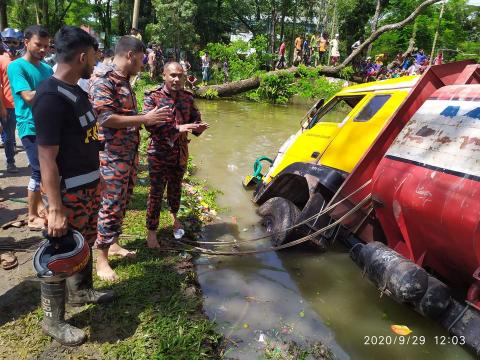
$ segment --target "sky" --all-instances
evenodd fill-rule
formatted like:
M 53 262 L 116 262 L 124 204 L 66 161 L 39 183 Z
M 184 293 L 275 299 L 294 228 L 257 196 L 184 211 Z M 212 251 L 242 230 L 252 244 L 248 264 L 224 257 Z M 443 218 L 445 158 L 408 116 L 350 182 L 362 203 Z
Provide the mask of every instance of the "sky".
M 470 5 L 480 6 L 480 0 L 469 0 L 467 3 Z

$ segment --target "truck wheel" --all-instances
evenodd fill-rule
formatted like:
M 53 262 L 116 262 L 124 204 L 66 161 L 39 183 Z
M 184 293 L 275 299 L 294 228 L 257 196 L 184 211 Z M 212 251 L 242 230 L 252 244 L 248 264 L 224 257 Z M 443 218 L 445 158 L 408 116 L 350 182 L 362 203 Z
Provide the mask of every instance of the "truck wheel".
M 297 216 L 296 223 L 301 222 L 319 213 L 322 208 L 326 206 L 326 202 L 323 196 L 319 193 L 315 193 L 310 196 L 308 201 L 298 217 Z M 315 220 L 314 219 L 305 224 L 301 225 L 293 230 L 289 236 L 289 240 L 292 241 L 308 235 L 314 232 L 309 225 L 314 226 L 315 229 L 320 229 L 328 225 L 330 220 L 329 217 L 324 215 Z M 319 251 L 324 252 L 328 250 L 328 238 L 323 235 L 318 235 L 310 240 L 310 241 Z
M 275 197 L 270 199 L 260 206 L 257 212 L 262 218 L 262 224 L 266 227 L 267 232 L 272 233 L 271 241 L 274 246 L 279 246 L 286 242 L 290 231 L 281 231 L 294 225 L 299 214 L 300 214 L 300 210 L 290 201 L 284 198 L 279 197 Z

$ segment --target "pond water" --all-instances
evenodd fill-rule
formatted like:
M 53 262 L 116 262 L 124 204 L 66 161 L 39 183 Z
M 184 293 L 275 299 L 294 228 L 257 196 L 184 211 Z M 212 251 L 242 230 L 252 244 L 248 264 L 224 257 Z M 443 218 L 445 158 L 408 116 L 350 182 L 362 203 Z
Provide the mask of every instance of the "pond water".
M 205 311 L 218 325 L 218 331 L 231 340 L 228 356 L 240 359 L 263 359 L 264 341 L 292 340 L 306 346 L 321 342 L 326 344 L 338 359 L 474 359 L 472 355 L 460 346 L 435 344 L 435 336 L 447 335 L 446 331 L 435 323 L 385 296 L 381 297 L 378 290 L 366 279 L 362 278 L 361 270 L 350 260 L 347 252 L 340 245 L 323 254 L 307 247 L 240 257 L 200 257 L 197 262 L 198 275 L 204 296 Z M 189 147 L 198 167 L 196 175 L 207 180 L 208 184 L 222 192 L 217 199 L 223 210 L 219 214 L 220 221 L 205 227 L 205 240 L 247 239 L 264 234 L 251 199 L 252 193 L 242 188 L 242 177 L 252 172 L 253 160 L 262 154 L 273 158 L 281 144 L 299 128 L 299 122 L 309 106 L 284 106 L 228 101 L 199 101 L 198 105 L 203 117 L 211 126 L 200 138 L 193 137 Z M 367 339 L 371 342 L 381 336 L 395 336 L 390 329 L 393 324 L 406 325 L 413 331 L 411 335 L 424 337 L 425 342 L 405 345 L 367 345 Z M 254 243 L 257 248 L 269 247 L 268 241 Z

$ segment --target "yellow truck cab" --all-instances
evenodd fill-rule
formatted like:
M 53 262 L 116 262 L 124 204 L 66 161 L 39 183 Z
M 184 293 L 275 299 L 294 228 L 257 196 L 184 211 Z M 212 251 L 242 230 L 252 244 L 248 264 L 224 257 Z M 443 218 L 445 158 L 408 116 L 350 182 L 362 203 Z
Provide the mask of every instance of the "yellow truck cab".
M 261 206 L 257 212 L 263 217 L 268 231 L 276 232 L 282 228 L 288 227 L 313 215 L 316 209 L 331 198 L 371 145 L 389 120 L 405 99 L 418 80 L 417 76 L 404 77 L 346 87 L 324 104 L 322 100 L 310 113 L 298 132 L 290 137 L 280 148 L 277 155 L 265 176 L 260 181 L 254 194 L 253 201 Z M 280 235 L 271 240 L 277 245 L 302 235 L 297 231 Z

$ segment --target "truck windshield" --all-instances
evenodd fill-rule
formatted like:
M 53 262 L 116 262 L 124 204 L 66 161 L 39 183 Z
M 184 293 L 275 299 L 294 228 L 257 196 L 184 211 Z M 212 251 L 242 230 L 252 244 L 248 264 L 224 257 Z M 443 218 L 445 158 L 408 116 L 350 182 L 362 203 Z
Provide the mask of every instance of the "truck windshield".
M 345 118 L 358 103 L 362 100 L 365 95 L 353 95 L 349 96 L 340 96 L 333 99 L 323 107 L 318 110 L 312 118 L 307 127 L 309 130 L 319 122 L 327 122 L 338 123 L 342 122 Z

